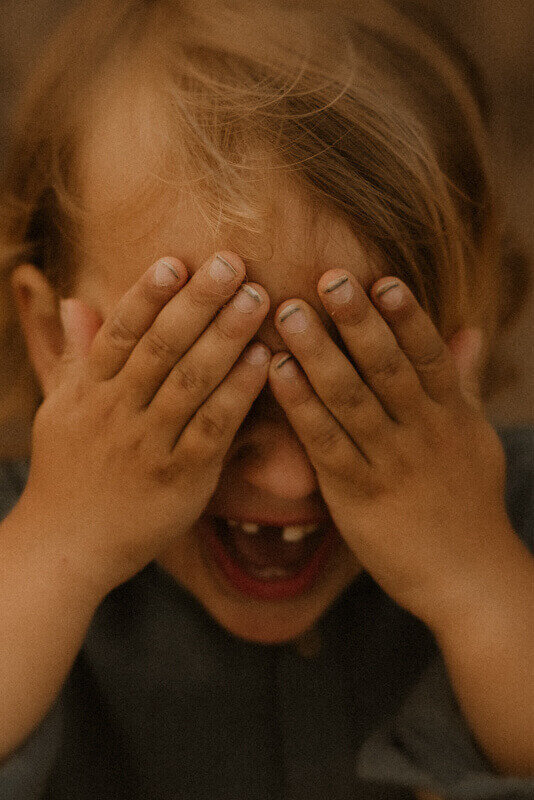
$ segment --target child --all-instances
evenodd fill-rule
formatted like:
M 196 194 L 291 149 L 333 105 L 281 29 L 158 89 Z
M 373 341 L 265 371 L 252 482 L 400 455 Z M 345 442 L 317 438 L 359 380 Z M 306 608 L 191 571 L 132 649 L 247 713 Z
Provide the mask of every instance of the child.
M 529 427 L 494 431 L 481 409 L 490 381 L 475 386 L 477 330 L 484 334 L 486 363 L 502 327 L 521 305 L 527 274 L 505 257 L 489 179 L 471 66 L 453 44 L 437 46 L 430 19 L 385 3 L 152 0 L 94 0 L 81 5 L 49 46 L 19 108 L 4 186 L 2 232 L 4 418 L 33 421 L 27 456 L 2 463 L 0 786 L 1 798 L 165 799 L 534 798 L 532 715 L 532 564 L 534 431 Z

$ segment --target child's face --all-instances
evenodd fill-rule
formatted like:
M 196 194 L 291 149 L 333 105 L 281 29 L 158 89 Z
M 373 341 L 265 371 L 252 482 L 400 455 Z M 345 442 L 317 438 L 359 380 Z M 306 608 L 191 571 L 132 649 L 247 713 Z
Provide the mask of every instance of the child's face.
M 172 207 L 172 223 L 168 222 L 169 207 L 144 209 L 127 225 L 117 225 L 108 212 L 124 194 L 126 184 L 130 193 L 135 190 L 139 162 L 108 126 L 105 135 L 96 138 L 88 159 L 85 182 L 89 203 L 102 215 L 103 225 L 86 233 L 76 295 L 106 317 L 126 291 L 158 256 L 180 257 L 192 275 L 213 251 L 224 248 L 243 255 L 228 237 L 210 238 L 205 232 L 204 221 L 198 212 L 182 203 Z M 304 449 L 273 396 L 267 383 L 239 430 L 228 453 L 218 485 L 205 515 L 250 521 L 270 519 L 330 519 L 315 474 Z M 271 642 L 286 641 L 309 629 L 362 568 L 338 533 L 332 553 L 313 583 L 292 597 L 265 600 L 247 593 L 228 582 L 208 552 L 200 535 L 202 518 L 159 559 L 164 568 L 205 606 L 209 613 L 228 631 L 250 641 Z M 263 284 L 271 299 L 270 311 L 255 338 L 268 346 L 273 354 L 286 348 L 272 321 L 278 305 L 287 298 L 303 298 L 315 308 L 339 345 L 340 340 L 316 293 L 317 280 L 328 269 L 338 267 L 352 271 L 367 289 L 381 274 L 366 258 L 358 242 L 343 221 L 324 211 L 309 219 L 296 189 L 287 187 L 278 191 L 276 234 L 268 258 L 246 263 L 248 280 Z

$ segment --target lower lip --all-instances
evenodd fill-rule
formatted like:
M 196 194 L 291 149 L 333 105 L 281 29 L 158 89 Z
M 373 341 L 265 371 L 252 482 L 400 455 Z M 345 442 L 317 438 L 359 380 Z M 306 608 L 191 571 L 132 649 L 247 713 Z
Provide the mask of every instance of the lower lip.
M 295 597 L 307 590 L 314 584 L 323 568 L 326 564 L 332 551 L 336 536 L 336 529 L 333 524 L 325 533 L 324 537 L 313 555 L 300 572 L 288 578 L 269 581 L 261 581 L 244 572 L 238 564 L 231 558 L 216 532 L 213 521 L 205 518 L 202 534 L 211 555 L 216 564 L 229 582 L 242 593 L 248 596 L 263 600 L 277 600 Z

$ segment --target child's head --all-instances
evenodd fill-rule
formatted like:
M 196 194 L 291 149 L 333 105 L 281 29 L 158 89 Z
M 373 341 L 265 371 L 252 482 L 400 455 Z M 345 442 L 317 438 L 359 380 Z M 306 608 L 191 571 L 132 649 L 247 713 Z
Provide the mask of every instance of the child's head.
M 260 0 L 95 0 L 82 5 L 50 45 L 19 107 L 3 194 L 0 230 L 0 322 L 3 336 L 0 410 L 4 419 L 31 420 L 54 357 L 52 345 L 28 359 L 9 286 L 12 269 L 30 261 L 36 266 L 17 270 L 29 298 L 26 339 L 54 341 L 59 296 L 78 296 L 105 317 L 132 283 L 160 255 L 176 255 L 194 272 L 215 249 L 232 249 L 245 259 L 249 278 L 266 286 L 272 309 L 256 336 L 274 351 L 285 349 L 271 316 L 285 297 L 302 296 L 327 319 L 315 292 L 317 278 L 329 268 L 352 269 L 367 289 L 381 274 L 398 274 L 414 291 L 447 341 L 461 326 L 481 327 L 489 355 L 500 330 L 519 308 L 528 277 L 518 262 L 506 261 L 487 172 L 484 137 L 469 61 L 448 42 L 447 51 L 430 36 L 428 22 L 417 26 L 394 5 L 378 0 L 344 5 L 333 0 L 264 3 Z M 213 513 L 319 511 L 324 508 L 315 476 L 304 451 L 266 385 L 236 437 L 212 503 Z M 169 555 L 168 566 L 226 628 L 246 638 L 282 641 L 308 628 L 360 570 L 355 558 L 345 547 L 311 592 L 288 603 L 255 603 L 226 594 L 199 559 L 194 531 Z M 483 398 L 492 392 L 489 366 L 480 383 Z

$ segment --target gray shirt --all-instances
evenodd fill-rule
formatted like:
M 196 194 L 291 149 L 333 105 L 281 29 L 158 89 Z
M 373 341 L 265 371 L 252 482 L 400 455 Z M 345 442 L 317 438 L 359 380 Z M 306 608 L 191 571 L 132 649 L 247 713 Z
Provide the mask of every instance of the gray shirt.
M 292 645 L 251 644 L 230 635 L 211 618 L 197 600 L 154 562 L 108 595 L 96 611 L 82 647 L 57 700 L 41 724 L 0 769 L 0 800 L 408 800 L 419 787 L 456 800 L 534 800 L 534 778 L 502 777 L 495 772 L 475 742 L 455 700 L 440 653 L 428 628 L 390 599 L 366 573 L 359 575 L 318 622 L 322 645 L 314 655 L 303 655 Z M 507 456 L 506 504 L 514 530 L 532 549 L 534 545 L 534 427 L 497 428 Z M 28 461 L 0 463 L 0 518 L 6 515 L 21 493 L 28 475 Z

